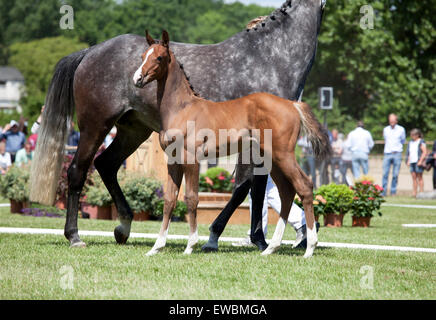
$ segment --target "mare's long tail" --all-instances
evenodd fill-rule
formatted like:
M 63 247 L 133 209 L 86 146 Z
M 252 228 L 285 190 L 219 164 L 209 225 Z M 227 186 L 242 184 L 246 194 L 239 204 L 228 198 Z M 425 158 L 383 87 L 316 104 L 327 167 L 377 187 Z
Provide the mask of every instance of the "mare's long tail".
M 73 80 L 77 68 L 89 49 L 85 49 L 74 53 L 61 59 L 56 66 L 54 74 L 50 84 L 46 98 L 45 107 L 42 117 L 42 122 L 38 132 L 38 136 L 34 159 L 32 161 L 30 181 L 30 201 L 37 202 L 48 205 L 52 205 L 55 200 L 58 181 L 61 169 L 65 145 L 68 135 L 68 131 L 74 112 Z

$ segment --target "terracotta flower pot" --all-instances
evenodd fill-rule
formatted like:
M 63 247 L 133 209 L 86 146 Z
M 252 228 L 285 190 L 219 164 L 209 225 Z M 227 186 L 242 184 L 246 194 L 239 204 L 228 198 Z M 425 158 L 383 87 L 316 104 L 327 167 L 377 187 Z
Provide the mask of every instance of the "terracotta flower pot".
M 112 220 L 117 220 L 118 218 L 118 214 L 116 206 L 113 203 L 111 206 L 111 216 Z
M 331 227 L 342 227 L 344 214 L 340 214 L 331 213 L 324 215 L 324 226 Z
M 352 219 L 352 227 L 369 227 L 370 225 L 370 221 L 371 217 L 357 217 L 353 216 Z
M 88 213 L 90 217 L 88 218 L 93 219 L 97 219 L 97 207 L 85 202 L 82 202 L 81 205 L 81 211 L 84 212 Z
M 24 203 L 22 202 L 17 201 L 12 199 L 10 199 L 10 212 L 13 213 L 20 213 L 24 206 Z
M 137 221 L 143 221 L 150 220 L 150 216 L 149 212 L 144 212 L 136 213 L 135 211 L 134 215 L 134 219 L 132 220 Z
M 67 201 L 65 197 L 64 197 L 60 198 L 60 199 L 56 201 L 55 205 L 58 209 L 62 210 L 66 209 L 66 203 Z
M 97 219 L 110 220 L 112 220 L 112 213 L 111 206 L 98 206 L 97 209 Z

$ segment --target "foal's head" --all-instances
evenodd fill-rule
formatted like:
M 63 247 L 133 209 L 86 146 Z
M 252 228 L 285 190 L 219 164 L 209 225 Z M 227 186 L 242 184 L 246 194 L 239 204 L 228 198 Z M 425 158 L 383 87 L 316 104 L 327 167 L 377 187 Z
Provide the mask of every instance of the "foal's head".
M 169 49 L 169 37 L 168 32 L 164 30 L 162 34 L 162 39 L 158 44 L 149 34 L 146 30 L 146 39 L 150 47 L 142 54 L 142 64 L 137 70 L 134 75 L 133 80 L 136 87 L 143 88 L 147 84 L 155 80 L 159 80 L 164 76 L 167 71 L 168 65 L 171 60 Z

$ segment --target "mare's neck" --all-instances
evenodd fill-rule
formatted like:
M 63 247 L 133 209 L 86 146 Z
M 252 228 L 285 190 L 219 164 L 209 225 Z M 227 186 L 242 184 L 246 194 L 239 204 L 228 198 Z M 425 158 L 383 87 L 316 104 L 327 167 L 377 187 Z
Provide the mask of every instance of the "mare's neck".
M 193 102 L 196 98 L 184 73 L 180 67 L 173 54 L 171 52 L 171 60 L 166 75 L 158 81 L 157 92 L 157 103 L 159 108 L 161 120 L 161 130 L 167 130 L 169 125 L 174 117 L 176 117 L 178 112 L 183 109 L 189 104 Z

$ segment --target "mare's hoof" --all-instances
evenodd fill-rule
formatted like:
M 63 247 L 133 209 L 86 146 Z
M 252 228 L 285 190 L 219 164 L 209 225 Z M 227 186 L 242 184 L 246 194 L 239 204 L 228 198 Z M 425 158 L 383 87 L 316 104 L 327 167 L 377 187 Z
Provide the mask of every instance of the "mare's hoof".
M 86 246 L 86 244 L 82 241 L 78 241 L 74 242 L 70 244 L 70 248 L 85 248 Z
M 264 251 L 268 246 L 268 245 L 264 239 L 258 240 L 256 240 L 252 239 L 252 243 L 257 246 L 260 251 Z
M 207 244 L 206 242 L 206 244 L 202 246 L 201 250 L 206 253 L 213 252 L 217 252 L 218 250 L 218 245 L 213 243 L 208 242 Z
M 129 237 L 130 236 L 126 236 L 121 230 L 122 228 L 121 226 L 117 226 L 114 230 L 114 235 L 117 243 L 120 244 L 125 244 L 127 241 Z

